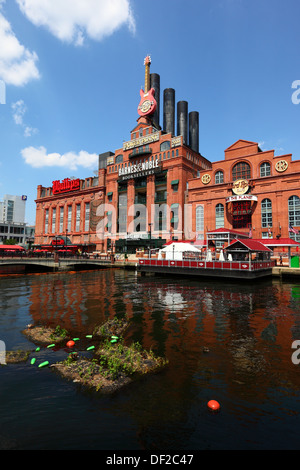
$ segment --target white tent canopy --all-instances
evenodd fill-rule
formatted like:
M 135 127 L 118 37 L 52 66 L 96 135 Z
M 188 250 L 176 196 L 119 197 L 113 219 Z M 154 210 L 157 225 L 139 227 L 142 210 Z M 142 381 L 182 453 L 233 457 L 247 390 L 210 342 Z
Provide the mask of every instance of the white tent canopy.
M 170 260 L 182 260 L 183 258 L 183 253 L 186 252 L 195 252 L 199 254 L 201 250 L 191 244 L 187 243 L 186 243 L 175 242 L 171 244 L 164 247 L 163 249 L 159 250 L 158 260 L 162 258 L 162 253 L 165 253 L 166 255 L 165 259 Z

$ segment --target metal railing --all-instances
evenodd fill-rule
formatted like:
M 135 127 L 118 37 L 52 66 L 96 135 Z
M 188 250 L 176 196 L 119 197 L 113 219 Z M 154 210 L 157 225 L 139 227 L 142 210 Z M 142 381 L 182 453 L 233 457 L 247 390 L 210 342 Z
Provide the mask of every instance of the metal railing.
M 143 258 L 145 259 L 139 259 L 139 266 L 163 267 L 176 268 L 203 269 L 213 269 L 228 270 L 251 271 L 256 271 L 260 270 L 269 269 L 275 266 L 275 262 L 270 260 L 271 261 L 221 261 L 213 260 L 215 261 L 197 260 L 167 260 L 149 259 Z

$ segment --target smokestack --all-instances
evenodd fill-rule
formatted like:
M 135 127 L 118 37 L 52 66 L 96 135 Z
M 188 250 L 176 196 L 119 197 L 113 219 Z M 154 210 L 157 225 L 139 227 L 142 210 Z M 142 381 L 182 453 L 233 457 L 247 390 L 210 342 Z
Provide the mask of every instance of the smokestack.
M 164 90 L 164 111 L 163 128 L 166 133 L 170 133 L 175 136 L 175 90 L 171 88 L 169 88 Z
M 152 119 L 155 126 L 159 129 L 160 125 L 159 126 L 160 116 L 160 75 L 154 73 L 150 75 L 150 87 L 155 89 L 155 98 L 157 103 L 157 107 L 155 112 L 153 114 Z
M 177 136 L 183 136 L 183 143 L 184 145 L 188 145 L 188 102 L 184 101 L 179 101 L 177 104 Z
M 194 112 L 189 113 L 189 145 L 191 149 L 198 153 L 199 153 L 199 113 L 194 111 Z

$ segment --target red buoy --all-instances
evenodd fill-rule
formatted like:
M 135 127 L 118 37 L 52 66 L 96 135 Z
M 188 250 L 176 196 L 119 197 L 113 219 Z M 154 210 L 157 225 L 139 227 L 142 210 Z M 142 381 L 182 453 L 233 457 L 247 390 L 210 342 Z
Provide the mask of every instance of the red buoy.
M 67 345 L 67 347 L 71 348 L 72 347 L 76 344 L 75 343 L 73 340 L 69 340 L 71 341 L 68 341 L 66 345 Z
M 212 410 L 214 411 L 218 411 L 220 409 L 220 405 L 217 401 L 213 400 L 210 400 L 208 403 L 208 407 Z

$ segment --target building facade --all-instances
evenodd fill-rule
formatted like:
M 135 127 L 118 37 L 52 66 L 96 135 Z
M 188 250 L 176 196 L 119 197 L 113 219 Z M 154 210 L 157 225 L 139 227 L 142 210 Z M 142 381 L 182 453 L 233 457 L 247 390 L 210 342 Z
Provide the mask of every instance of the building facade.
M 199 238 L 204 238 L 206 233 L 224 227 L 246 234 L 255 239 L 280 238 L 291 238 L 300 242 L 300 223 L 300 160 L 292 161 L 292 155 L 274 156 L 274 150 L 262 151 L 257 143 L 240 140 L 225 150 L 225 160 L 213 162 L 210 170 L 201 173 L 200 177 L 189 181 L 189 202 L 193 205 L 194 223 L 193 227 Z
M 24 245 L 26 242 L 26 232 L 25 215 L 27 196 L 4 195 L 3 199 L 0 203 L 0 242 L 6 242 L 7 240 L 12 239 L 18 244 Z
M 85 251 L 105 252 L 111 250 L 127 252 L 158 247 L 171 240 L 205 240 L 207 233 L 223 228 L 258 239 L 290 237 L 300 242 L 300 188 L 300 160 L 292 161 L 292 155 L 275 156 L 274 151 L 262 151 L 257 143 L 240 140 L 225 150 L 225 159 L 213 163 L 199 153 L 199 113 L 195 111 L 189 112 L 186 100 L 175 103 L 175 89 L 169 88 L 163 91 L 163 122 L 160 126 L 160 77 L 156 74 L 150 74 L 150 56 L 145 59 L 145 87 L 140 92 L 137 123 L 130 133 L 130 139 L 124 142 L 121 148 L 100 155 L 98 176 L 85 179 L 54 181 L 50 187 L 38 186 L 35 240 L 36 245 L 49 244 L 56 236 L 66 236 Z

